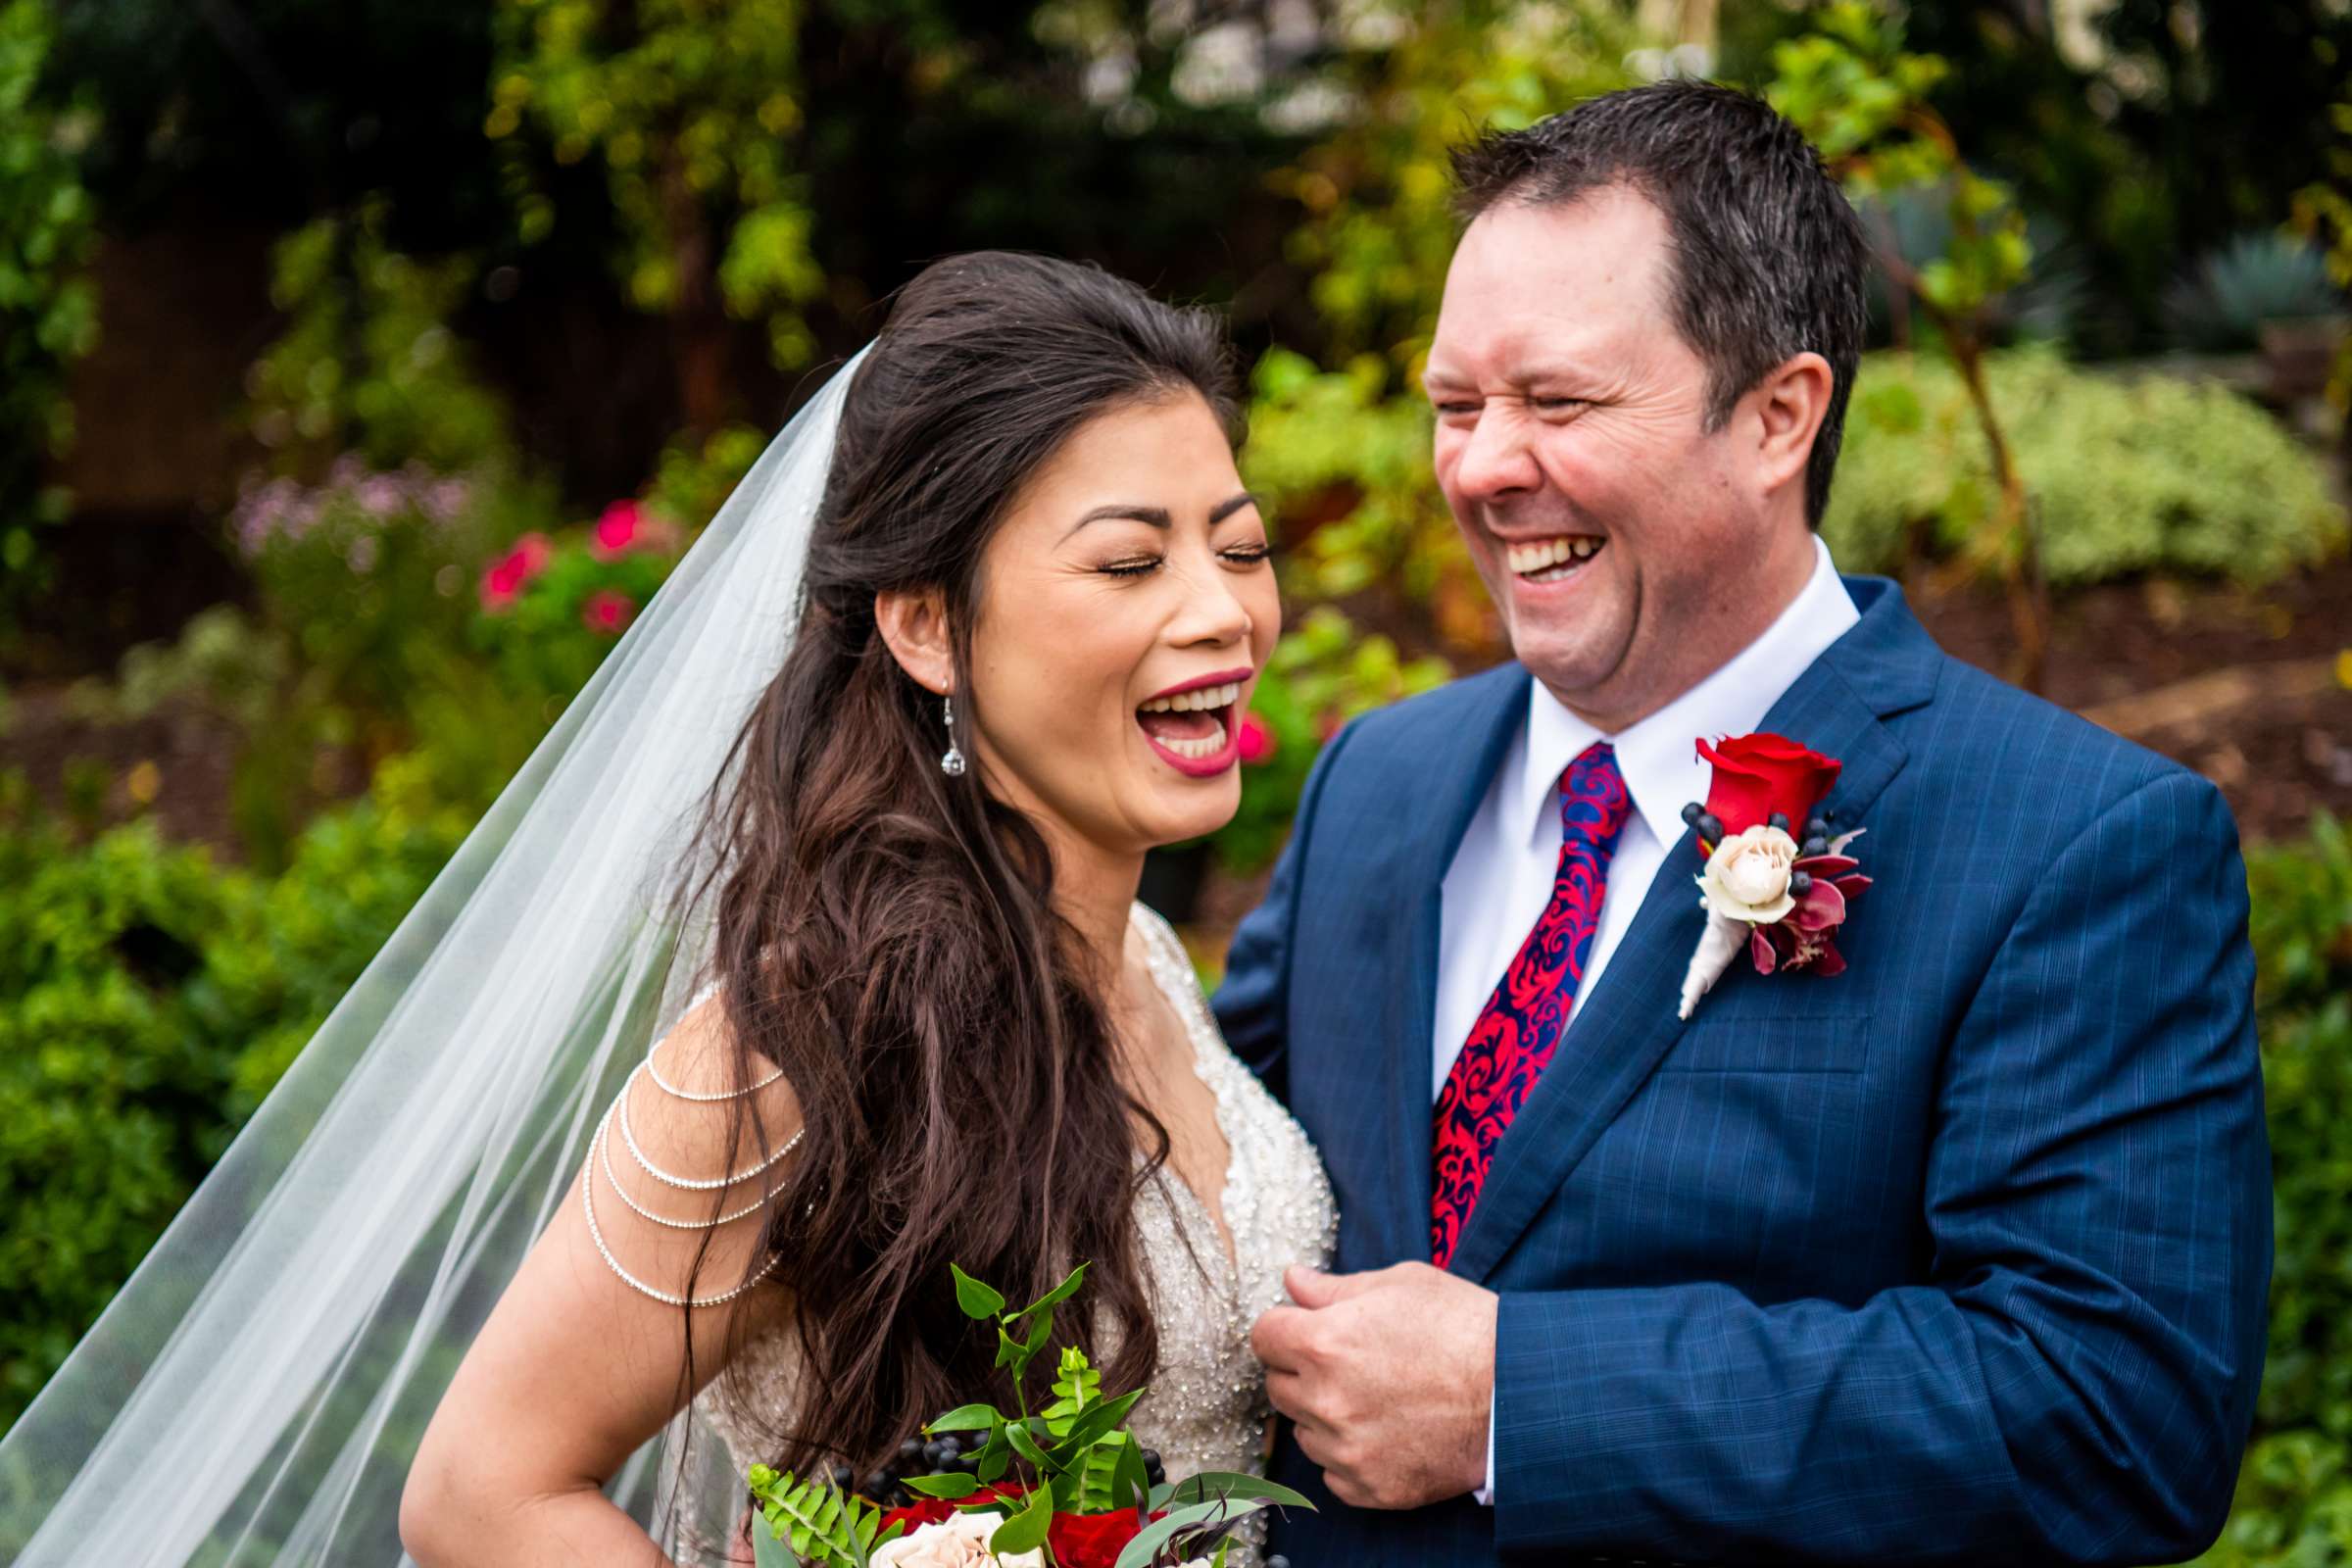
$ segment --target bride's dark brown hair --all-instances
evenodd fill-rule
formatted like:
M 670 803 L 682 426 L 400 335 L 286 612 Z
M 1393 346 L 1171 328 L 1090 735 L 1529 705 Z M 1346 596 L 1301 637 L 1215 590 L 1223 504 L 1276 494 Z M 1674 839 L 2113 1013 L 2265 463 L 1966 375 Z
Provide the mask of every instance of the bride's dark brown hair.
M 796 1301 L 795 1326 L 806 1368 L 798 1409 L 740 1411 L 769 1427 L 779 1467 L 847 1462 L 864 1474 L 930 1416 L 976 1397 L 1007 1398 L 993 1338 L 956 1305 L 951 1261 L 1023 1301 L 1043 1294 L 1074 1260 L 1092 1262 L 1085 1296 L 1103 1322 L 1064 1309 L 1063 1336 L 1095 1350 L 1098 1326 L 1115 1331 L 1107 1387 L 1147 1382 L 1158 1350 L 1131 1208 L 1141 1179 L 1166 1159 L 1167 1133 L 1117 1077 L 1102 988 L 1076 931 L 1054 910 L 1048 846 L 1025 815 L 990 798 L 977 769 L 948 777 L 941 701 L 905 673 L 876 630 L 876 594 L 936 588 L 944 596 L 955 653 L 956 736 L 965 752 L 991 693 L 971 680 L 970 647 L 984 551 L 1016 495 L 1084 423 L 1123 408 L 1199 396 L 1239 438 L 1232 355 L 1214 316 L 1165 305 L 1097 268 L 1017 253 L 975 253 L 940 260 L 907 284 L 846 392 L 827 487 L 808 546 L 798 630 L 788 657 L 758 702 L 699 823 L 726 1012 L 736 1043 L 738 1084 L 781 1066 L 795 1092 L 806 1131 L 770 1200 L 765 1240 Z M 739 1102 L 730 1170 L 758 1161 L 773 1142 Z

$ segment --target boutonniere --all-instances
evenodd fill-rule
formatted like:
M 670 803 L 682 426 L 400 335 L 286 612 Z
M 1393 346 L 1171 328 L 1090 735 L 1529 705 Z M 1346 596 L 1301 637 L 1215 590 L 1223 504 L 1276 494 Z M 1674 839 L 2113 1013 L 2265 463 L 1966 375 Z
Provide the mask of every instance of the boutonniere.
M 1698 754 L 1714 767 L 1706 801 L 1686 806 L 1682 818 L 1695 830 L 1706 867 L 1696 879 L 1707 922 L 1684 979 L 1678 1015 L 1685 1020 L 1744 948 L 1759 974 L 1806 968 L 1828 977 L 1846 968 L 1833 939 L 1846 916 L 1848 901 L 1871 884 L 1845 850 L 1864 830 L 1835 831 L 1831 816 L 1817 813 L 1842 764 L 1777 734 L 1758 733 L 1697 743 Z

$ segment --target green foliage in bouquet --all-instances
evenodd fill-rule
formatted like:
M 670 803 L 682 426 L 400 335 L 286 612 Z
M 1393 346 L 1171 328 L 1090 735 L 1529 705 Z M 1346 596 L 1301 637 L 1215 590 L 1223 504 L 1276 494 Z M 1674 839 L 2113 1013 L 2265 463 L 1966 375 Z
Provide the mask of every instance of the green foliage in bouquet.
M 1055 1514 L 1101 1514 L 1133 1507 L 1143 1527 L 1120 1554 L 1115 1568 L 1145 1568 L 1167 1559 L 1185 1560 L 1211 1542 L 1221 1563 L 1225 1530 L 1248 1513 L 1272 1505 L 1313 1507 L 1303 1495 L 1259 1477 L 1218 1471 L 1152 1486 L 1140 1443 L 1121 1425 L 1148 1390 L 1104 1396 L 1100 1372 L 1075 1346 L 1058 1350 L 1049 1387 L 1054 1397 L 1031 1409 L 1028 1373 L 1053 1339 L 1056 1309 L 1080 1291 L 1089 1265 L 1081 1264 L 1045 1296 L 1012 1312 L 1003 1293 L 952 1265 L 957 1303 L 968 1319 L 994 1327 L 997 1367 L 1009 1373 L 1016 1407 L 1010 1415 L 984 1401 L 961 1405 L 924 1424 L 924 1436 L 977 1436 L 972 1470 L 905 1478 L 908 1491 L 956 1504 L 959 1511 L 1000 1513 L 1004 1518 L 989 1537 L 989 1550 L 1000 1558 L 1046 1550 Z M 831 1485 L 758 1465 L 749 1472 L 750 1488 L 768 1529 L 752 1531 L 760 1568 L 790 1568 L 794 1562 L 831 1568 L 864 1568 L 872 1550 L 899 1533 L 880 1524 L 883 1510 Z M 1026 1489 L 1008 1495 L 997 1490 L 1002 1482 Z
M 2047 576 L 2054 585 L 2084 585 L 2138 573 L 2225 576 L 2259 584 L 2324 561 L 2343 546 L 2347 525 L 2319 460 L 2258 407 L 2222 386 L 2157 375 L 2127 380 L 2075 368 L 2045 348 L 2027 348 L 1987 356 L 1986 374 L 1992 397 L 2013 422 L 2016 463 L 2034 505 Z M 1882 352 L 1867 357 L 1859 376 L 1824 535 L 1846 570 L 1896 570 L 1912 557 L 1960 554 L 1997 502 L 1998 485 L 1960 373 L 1940 358 Z

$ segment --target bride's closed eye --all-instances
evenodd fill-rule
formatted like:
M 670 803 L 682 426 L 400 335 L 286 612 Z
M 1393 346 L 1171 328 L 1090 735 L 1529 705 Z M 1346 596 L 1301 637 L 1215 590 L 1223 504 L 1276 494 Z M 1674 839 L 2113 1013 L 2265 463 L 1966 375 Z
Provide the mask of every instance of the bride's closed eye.
M 1094 567 L 1100 573 L 1119 577 L 1141 577 L 1151 574 L 1166 563 L 1164 555 L 1124 559 Z M 1269 561 L 1274 551 L 1270 543 L 1231 546 L 1218 552 L 1220 559 L 1237 567 L 1251 567 Z

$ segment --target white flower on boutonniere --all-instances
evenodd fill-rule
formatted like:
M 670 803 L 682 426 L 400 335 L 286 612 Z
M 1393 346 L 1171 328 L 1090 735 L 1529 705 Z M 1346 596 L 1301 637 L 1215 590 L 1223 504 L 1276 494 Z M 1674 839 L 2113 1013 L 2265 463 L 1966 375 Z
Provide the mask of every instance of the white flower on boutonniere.
M 1707 860 L 1696 881 L 1707 922 L 1684 978 L 1677 1016 L 1685 1020 L 1744 949 L 1759 974 L 1806 968 L 1825 977 L 1841 972 L 1845 963 L 1833 939 L 1845 917 L 1847 901 L 1871 884 L 1845 851 L 1861 829 L 1835 835 L 1827 817 L 1813 814 L 1841 770 L 1838 762 L 1777 735 L 1761 734 L 1698 743 L 1698 752 L 1715 768 L 1707 802 L 1690 804 L 1683 813 Z
M 1788 833 L 1777 826 L 1752 826 L 1717 844 L 1698 882 L 1710 912 L 1757 926 L 1784 918 L 1796 906 L 1788 888 L 1800 846 Z

